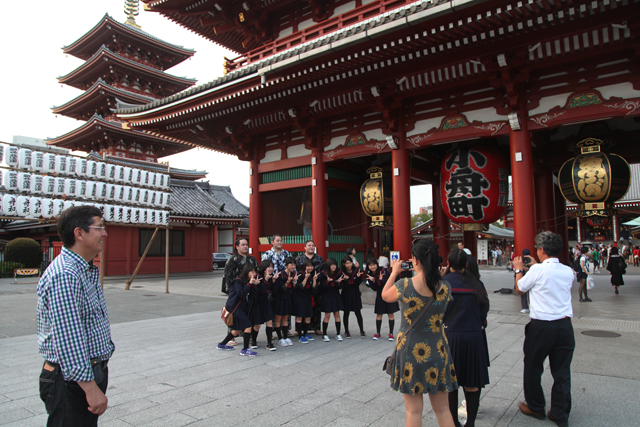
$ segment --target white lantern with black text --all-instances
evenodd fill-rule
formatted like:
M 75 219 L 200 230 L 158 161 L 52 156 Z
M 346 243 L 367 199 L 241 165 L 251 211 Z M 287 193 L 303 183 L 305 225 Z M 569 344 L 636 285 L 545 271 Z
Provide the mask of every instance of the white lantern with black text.
M 86 198 L 87 197 L 86 193 L 87 185 L 87 181 L 81 180 L 76 180 L 76 197 L 82 198 Z
M 147 224 L 155 224 L 156 215 L 156 211 L 153 209 L 147 209 Z
M 140 208 L 140 223 L 145 224 L 147 224 L 147 209 L 142 208 L 141 210 Z
M 127 203 L 132 203 L 133 201 L 133 187 L 129 186 L 125 186 L 124 189 L 124 202 Z
M 49 219 L 53 217 L 53 199 L 49 198 L 43 198 L 42 201 L 41 208 L 42 216 L 47 219 Z
M 66 156 L 57 155 L 55 158 L 55 172 L 59 174 L 67 174 L 67 160 L 68 160 Z
M 103 182 L 97 182 L 95 183 L 96 187 L 96 200 L 102 201 L 106 200 L 106 197 L 107 193 L 106 189 L 107 184 Z
M 141 180 L 140 185 L 147 187 L 149 183 L 149 173 L 150 172 L 142 170 L 144 171 L 141 171 Z
M 131 222 L 135 224 L 140 224 L 141 222 L 141 209 L 136 207 L 132 209 L 132 220 Z
M 34 174 L 31 176 L 30 191 L 31 193 L 35 195 L 43 194 L 43 176 L 38 174 Z
M 148 184 L 150 188 L 155 188 L 156 186 L 156 173 L 150 172 L 149 171 Z
M 85 159 L 78 159 L 77 162 L 77 175 L 81 177 L 87 177 L 88 169 L 88 161 Z
M 9 170 L 5 170 L 3 174 L 3 184 L 6 190 L 9 191 L 17 191 L 18 187 L 18 173 L 14 171 Z
M 56 155 L 52 153 L 45 153 L 44 156 L 44 167 L 43 172 L 49 174 L 54 173 L 55 169 Z
M 163 211 L 157 210 L 155 210 L 155 222 L 153 222 L 157 225 L 162 225 L 163 221 Z
M 115 199 L 115 186 L 116 185 L 108 183 L 110 184 L 106 184 L 106 200 L 110 201 L 114 201 Z
M 86 188 L 85 197 L 90 200 L 95 200 L 96 198 L 96 182 L 94 181 L 86 181 Z
M 32 197 L 30 203 L 30 208 L 29 215 L 27 216 L 34 218 L 38 218 L 42 217 L 42 198 L 38 197 Z
M 120 203 L 123 203 L 124 201 L 124 191 L 125 187 L 122 185 L 115 185 L 115 195 L 114 200 Z
M 31 156 L 31 170 L 37 172 L 43 172 L 45 168 L 44 163 L 44 153 L 39 151 L 32 151 Z
M 16 214 L 21 217 L 25 217 L 29 214 L 30 202 L 30 197 L 26 196 L 19 196 L 17 197 L 16 206 Z
M 141 189 L 140 201 L 141 205 L 146 206 L 148 206 L 149 196 L 149 190 L 145 189 Z
M 66 197 L 76 197 L 77 186 L 77 182 L 75 179 L 71 178 L 66 178 L 68 179 L 65 179 L 64 189 L 64 193 Z
M 109 222 L 115 222 L 116 214 L 116 209 L 115 205 L 108 204 L 104 204 L 104 219 Z
M 164 201 L 165 193 L 161 191 L 158 191 L 156 195 L 156 206 L 161 207 L 165 206 L 164 205 Z
M 54 195 L 59 196 L 61 196 L 65 194 L 65 178 L 59 177 L 55 177 Z
M 9 216 L 16 216 L 17 210 L 17 197 L 12 194 L 5 194 L 2 198 L 2 208 L 4 215 Z
M 7 166 L 15 168 L 17 167 L 19 162 L 18 155 L 18 147 L 14 146 L 7 145 L 5 148 L 4 160 Z
M 60 199 L 54 199 L 53 202 L 53 215 L 56 219 L 64 209 L 64 200 Z
M 132 190 L 133 197 L 132 199 L 132 203 L 139 205 L 140 203 L 141 189 L 137 187 L 133 187 Z
M 31 174 L 26 172 L 21 172 L 19 173 L 18 174 L 18 191 L 21 192 L 30 192 Z
M 75 206 L 74 202 L 70 200 L 66 200 L 65 202 L 64 200 L 63 210 L 66 210 Z
M 130 167 L 124 167 L 124 182 L 128 184 L 131 184 L 133 180 L 133 172 L 132 174 L 133 169 Z
M 106 179 L 111 182 L 114 182 L 116 179 L 116 165 L 112 164 L 107 164 L 107 174 Z
M 87 163 L 87 177 L 95 179 L 98 177 L 98 166 L 97 162 L 92 160 L 88 160 Z
M 169 224 L 170 216 L 168 211 L 164 211 L 163 224 L 164 226 L 168 226 Z
M 148 200 L 149 206 L 156 206 L 156 191 L 152 190 L 149 190 L 149 196 Z
M 124 211 L 123 222 L 126 223 L 131 223 L 132 221 L 132 208 L 127 206 L 128 207 L 124 207 Z
M 142 175 L 142 170 L 138 169 L 133 169 L 132 175 L 133 177 L 132 183 L 137 185 L 141 185 Z
M 170 205 L 171 193 L 165 193 L 164 198 L 164 202 L 163 207 L 167 207 L 166 208 L 170 207 Z
M 101 216 L 104 217 L 104 204 L 98 203 L 96 203 L 93 205 L 101 211 Z
M 115 181 L 119 183 L 125 183 L 124 168 L 125 167 L 118 165 L 116 166 L 115 167 Z
M 5 144 L 0 143 L 0 162 L 1 164 L 4 158 L 4 154 L 6 150 L 7 145 Z M 1 204 L 1 196 L 0 198 L 0 206 Z
M 74 157 L 68 157 L 67 162 L 67 173 L 68 175 L 77 176 L 77 161 L 78 159 Z
M 103 180 L 107 178 L 107 167 L 106 163 L 102 162 L 97 162 L 97 178 Z
M 55 189 L 55 178 L 51 176 L 44 176 L 43 179 L 43 194 L 51 196 L 54 195 Z
M 18 151 L 18 168 L 25 170 L 32 170 L 32 150 L 25 148 L 20 148 Z

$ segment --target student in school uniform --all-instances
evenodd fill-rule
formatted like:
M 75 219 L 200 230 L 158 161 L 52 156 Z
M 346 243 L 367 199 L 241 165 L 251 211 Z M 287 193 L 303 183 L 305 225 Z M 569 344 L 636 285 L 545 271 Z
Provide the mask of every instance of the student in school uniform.
M 359 287 L 362 282 L 363 271 L 356 267 L 353 262 L 351 257 L 347 255 L 341 261 L 341 268 L 345 278 L 342 282 L 343 288 L 341 293 L 344 307 L 344 317 L 345 337 L 350 339 L 351 337 L 349 330 L 349 317 L 351 311 L 355 312 L 360 330 L 360 335 L 363 339 L 366 335 L 363 326 L 361 293 Z
M 279 340 L 278 344 L 281 346 L 293 346 L 292 342 L 288 337 L 288 318 L 292 312 L 292 305 L 291 296 L 292 290 L 296 283 L 299 277 L 296 268 L 296 260 L 292 257 L 285 259 L 285 270 L 279 274 L 272 288 L 272 294 L 273 298 L 272 305 L 274 316 L 275 329 Z
M 318 275 L 314 269 L 312 261 L 308 259 L 303 262 L 303 270 L 299 272 L 299 276 L 296 285 L 292 291 L 293 310 L 292 314 L 297 317 L 295 318 L 296 326 L 296 331 L 298 334 L 298 342 L 305 344 L 314 340 L 308 333 L 309 328 L 312 316 L 313 316 L 312 295 L 313 290 L 317 287 L 317 283 Z
M 261 261 L 258 271 L 257 277 L 259 282 L 256 286 L 252 286 L 250 294 L 249 313 L 249 318 L 253 323 L 253 327 L 250 346 L 253 349 L 258 349 L 257 338 L 260 327 L 263 323 L 266 323 L 266 330 L 267 344 L 266 348 L 270 351 L 275 351 L 276 349 L 272 342 L 273 322 L 274 316 L 272 307 L 269 298 L 274 278 L 274 268 L 272 263 L 269 259 Z
M 336 341 L 344 341 L 341 333 L 341 322 L 340 313 L 343 309 L 343 302 L 340 293 L 344 276 L 337 264 L 335 258 L 328 258 L 325 265 L 325 270 L 320 274 L 318 279 L 321 297 L 320 302 L 321 311 L 325 314 L 322 326 L 323 330 L 323 342 L 330 342 L 327 332 L 329 322 L 331 314 L 333 313 L 336 329 Z
M 226 307 L 229 312 L 233 312 L 233 324 L 230 331 L 227 335 L 216 347 L 220 350 L 233 350 L 232 346 L 227 345 L 227 343 L 242 332 L 244 332 L 244 343 L 243 348 L 240 352 L 240 356 L 256 356 L 259 354 L 251 350 L 249 346 L 252 328 L 252 323 L 248 315 L 248 306 L 246 298 L 252 287 L 258 285 L 259 281 L 256 276 L 256 269 L 254 265 L 250 263 L 246 263 L 243 268 L 240 277 L 235 280 L 232 286 L 229 290 L 229 295 L 226 303 Z
M 374 308 L 374 312 L 376 315 L 376 333 L 373 337 L 373 340 L 380 340 L 380 335 L 383 315 L 387 313 L 389 325 L 389 330 L 388 341 L 395 341 L 393 333 L 395 324 L 394 313 L 399 311 L 399 306 L 398 302 L 388 303 L 383 300 L 381 295 L 389 275 L 389 271 L 383 268 L 379 268 L 378 263 L 375 258 L 368 258 L 366 262 L 367 267 L 366 274 L 366 283 L 372 290 L 376 292 L 376 296 Z

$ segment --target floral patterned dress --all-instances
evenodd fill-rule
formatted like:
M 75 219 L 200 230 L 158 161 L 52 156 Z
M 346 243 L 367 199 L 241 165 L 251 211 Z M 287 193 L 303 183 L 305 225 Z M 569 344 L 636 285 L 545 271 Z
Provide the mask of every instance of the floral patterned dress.
M 434 300 L 417 324 L 413 324 L 422 309 L 431 298 L 420 295 L 415 289 L 411 278 L 398 280 L 395 284 L 402 315 L 400 330 L 397 336 L 396 343 L 395 371 L 391 378 L 391 387 L 396 391 L 413 395 L 420 393 L 430 393 L 435 395 L 440 391 L 448 392 L 458 388 L 455 369 L 451 360 L 449 348 L 442 323 L 447 304 L 451 300 L 450 287 L 446 281 L 442 281 Z

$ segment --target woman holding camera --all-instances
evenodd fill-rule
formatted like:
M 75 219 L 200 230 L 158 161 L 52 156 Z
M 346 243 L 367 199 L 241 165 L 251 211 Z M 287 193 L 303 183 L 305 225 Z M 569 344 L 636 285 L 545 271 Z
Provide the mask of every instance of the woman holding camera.
M 448 259 L 450 273 L 443 277 L 451 286 L 453 301 L 448 304 L 445 316 L 445 329 L 451 352 L 453 365 L 455 366 L 458 385 L 464 387 L 464 394 L 466 399 L 467 417 L 466 426 L 473 427 L 478 410 L 480 397 L 480 389 L 490 382 L 488 370 L 489 362 L 487 344 L 483 333 L 489 308 L 489 303 L 484 286 L 469 269 L 469 256 L 462 250 L 457 249 L 450 252 Z M 449 406 L 456 427 L 460 425 L 458 418 L 458 389 L 449 393 Z
M 395 373 L 391 378 L 391 388 L 404 394 L 407 422 L 407 427 L 418 427 L 422 425 L 423 393 L 427 394 L 440 426 L 453 427 L 454 423 L 448 404 L 448 393 L 457 388 L 456 373 L 451 358 L 442 323 L 447 304 L 450 299 L 450 288 L 446 281 L 442 280 L 439 264 L 438 246 L 428 239 L 420 239 L 412 247 L 412 262 L 416 273 L 414 277 L 395 281 L 402 271 L 402 262 L 396 259 L 392 263 L 392 271 L 382 292 L 382 298 L 388 303 L 399 302 L 402 317 L 400 329 L 396 341 Z

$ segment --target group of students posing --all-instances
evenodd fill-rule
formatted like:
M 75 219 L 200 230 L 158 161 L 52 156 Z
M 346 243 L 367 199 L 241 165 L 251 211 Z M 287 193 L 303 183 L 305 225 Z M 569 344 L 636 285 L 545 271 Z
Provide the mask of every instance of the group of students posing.
M 323 270 L 317 271 L 311 259 L 304 259 L 300 268 L 296 268 L 296 259 L 289 257 L 284 261 L 284 269 L 278 272 L 274 270 L 273 262 L 268 259 L 262 260 L 257 268 L 250 262 L 245 263 L 240 275 L 230 288 L 226 307 L 233 315 L 233 325 L 227 335 L 216 347 L 221 350 L 234 350 L 228 343 L 244 331 L 244 346 L 240 353 L 244 356 L 257 356 L 257 335 L 262 324 L 266 324 L 267 349 L 271 351 L 277 350 L 272 341 L 273 330 L 277 333 L 279 347 L 294 345 L 289 336 L 289 316 L 294 317 L 298 343 L 306 344 L 314 339 L 309 333 L 311 320 L 316 303 L 324 315 L 322 326 L 323 341 L 330 341 L 327 331 L 330 319 L 333 313 L 336 331 L 335 340 L 351 339 L 348 320 L 351 312 L 355 313 L 362 338 L 366 338 L 361 311 L 362 305 L 360 286 L 363 282 L 376 292 L 375 312 L 377 316 L 377 332 L 372 338 L 379 339 L 383 313 L 389 316 L 389 341 L 393 341 L 394 315 L 399 309 L 398 303 L 385 303 L 380 295 L 390 273 L 379 266 L 374 257 L 367 260 L 366 270 L 361 270 L 350 256 L 344 256 L 339 266 L 335 259 L 328 257 Z M 344 319 L 344 338 L 341 334 L 341 319 Z

